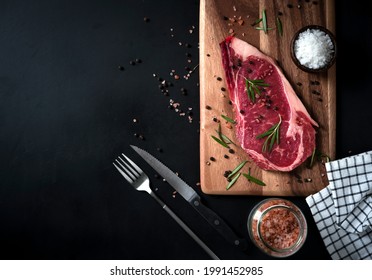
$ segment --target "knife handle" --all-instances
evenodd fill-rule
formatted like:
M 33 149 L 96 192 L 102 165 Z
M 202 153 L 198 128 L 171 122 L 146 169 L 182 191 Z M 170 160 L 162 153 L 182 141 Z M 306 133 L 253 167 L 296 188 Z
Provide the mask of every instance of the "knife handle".
M 162 207 L 185 231 L 189 234 L 200 247 L 214 260 L 220 260 L 216 254 L 195 234 L 175 213 L 153 192 L 149 193 Z
M 213 211 L 209 208 L 202 204 L 199 195 L 191 200 L 191 204 L 209 223 L 213 227 L 231 244 L 239 248 L 243 251 L 247 249 L 247 242 L 245 239 L 239 238 L 229 226 Z

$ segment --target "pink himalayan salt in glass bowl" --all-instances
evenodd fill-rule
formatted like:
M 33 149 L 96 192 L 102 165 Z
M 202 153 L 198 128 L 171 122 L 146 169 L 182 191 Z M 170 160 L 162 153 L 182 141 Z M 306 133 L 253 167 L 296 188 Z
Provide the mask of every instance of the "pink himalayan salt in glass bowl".
M 250 238 L 255 245 L 265 253 L 273 257 L 282 258 L 290 256 L 296 253 L 301 248 L 305 241 L 307 236 L 307 224 L 304 216 L 300 209 L 291 202 L 287 200 L 279 198 L 270 198 L 262 201 L 253 208 L 248 219 L 248 230 Z

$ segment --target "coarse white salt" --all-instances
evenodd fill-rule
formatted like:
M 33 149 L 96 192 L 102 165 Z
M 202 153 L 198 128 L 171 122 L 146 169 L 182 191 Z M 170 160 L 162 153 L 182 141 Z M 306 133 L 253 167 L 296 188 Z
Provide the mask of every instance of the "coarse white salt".
M 331 60 L 334 54 L 334 45 L 329 35 L 323 31 L 318 29 L 308 29 L 300 33 L 294 44 L 294 53 L 300 64 L 306 67 L 313 69 L 318 69 L 323 67 L 327 65 Z

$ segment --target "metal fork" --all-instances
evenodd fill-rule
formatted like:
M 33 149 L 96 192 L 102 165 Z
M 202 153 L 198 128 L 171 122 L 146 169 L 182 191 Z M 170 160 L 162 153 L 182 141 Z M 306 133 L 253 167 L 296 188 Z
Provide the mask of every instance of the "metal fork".
M 197 236 L 160 198 L 159 199 L 150 187 L 150 181 L 147 175 L 132 161 L 126 156 L 122 153 L 122 157 L 118 157 L 113 164 L 121 174 L 136 190 L 140 191 L 144 191 L 151 195 L 162 207 L 192 238 L 198 243 L 211 258 L 215 260 L 219 260 L 216 254 Z

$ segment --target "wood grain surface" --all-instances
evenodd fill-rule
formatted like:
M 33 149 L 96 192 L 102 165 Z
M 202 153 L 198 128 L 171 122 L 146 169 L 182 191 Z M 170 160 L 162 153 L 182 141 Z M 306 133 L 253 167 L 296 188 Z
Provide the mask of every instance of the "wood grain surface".
M 327 72 L 319 74 L 307 73 L 299 69 L 292 61 L 290 55 L 290 42 L 296 31 L 305 26 L 315 24 L 325 27 L 335 34 L 335 12 L 333 0 L 313 1 L 283 1 L 279 0 L 253 1 L 245 1 L 201 0 L 200 5 L 200 122 L 200 157 L 201 187 L 203 192 L 207 194 L 230 195 L 289 196 L 305 196 L 315 193 L 328 185 L 324 163 L 325 158 L 321 160 L 315 160 L 313 166 L 309 169 L 309 160 L 291 172 L 281 172 L 265 171 L 259 168 L 239 146 L 233 146 L 234 153 L 231 153 L 212 139 L 210 135 L 215 135 L 220 121 L 223 133 L 236 143 L 234 128 L 222 118 L 221 114 L 233 117 L 232 107 L 230 103 L 222 67 L 219 43 L 232 34 L 256 47 L 266 54 L 276 59 L 290 83 L 314 120 L 318 122 L 316 141 L 317 150 L 331 159 L 335 159 L 336 97 L 336 68 L 334 64 Z M 225 190 L 228 183 L 224 175 L 225 171 L 232 170 L 244 160 L 248 160 L 242 171 L 248 173 L 249 168 L 252 175 L 267 184 L 263 187 L 248 181 L 245 177 L 241 176 L 231 189 Z M 261 17 L 264 8 L 266 11 L 268 27 L 273 29 L 269 30 L 267 34 L 254 28 L 251 24 Z M 278 16 L 283 25 L 283 32 L 282 37 L 275 25 Z

